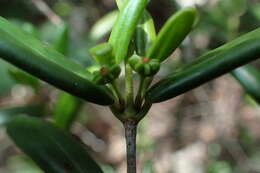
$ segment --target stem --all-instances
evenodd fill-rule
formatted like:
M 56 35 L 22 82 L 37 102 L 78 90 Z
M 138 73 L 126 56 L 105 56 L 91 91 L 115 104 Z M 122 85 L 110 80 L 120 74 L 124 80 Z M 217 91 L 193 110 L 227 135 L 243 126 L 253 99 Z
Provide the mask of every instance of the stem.
M 118 87 L 117 81 L 115 80 L 113 80 L 110 84 L 111 87 L 114 93 L 114 94 L 117 98 L 120 105 L 124 105 L 124 100 L 122 95 Z
M 136 173 L 136 138 L 137 124 L 136 122 L 131 120 L 127 120 L 124 124 L 125 130 L 126 146 L 127 152 L 127 173 Z
M 133 105 L 133 101 L 134 103 L 133 98 L 134 98 L 133 93 L 133 77 L 132 70 L 129 64 L 127 62 L 125 65 L 125 85 L 126 101 L 126 105 L 130 105 L 129 106 Z
M 143 98 L 142 97 L 142 93 L 145 87 L 145 83 L 144 80 L 145 82 L 145 77 L 144 76 L 140 76 L 140 82 L 138 91 L 136 97 L 135 101 L 135 105 L 139 108 L 142 106 L 142 102 Z
M 31 0 L 34 5 L 50 20 L 53 24 L 58 25 L 62 23 L 62 19 L 54 12 L 52 10 L 43 0 Z
M 150 85 L 153 79 L 152 77 L 148 77 L 140 76 L 140 83 L 137 95 L 136 97 L 135 104 L 138 108 L 141 108 L 142 106 L 143 100 L 145 96 L 146 92 L 146 91 Z
M 141 107 L 141 111 L 136 115 L 137 119 L 137 122 L 141 121 L 147 114 L 149 111 L 152 105 L 153 104 L 147 101 L 146 100 L 142 108 Z

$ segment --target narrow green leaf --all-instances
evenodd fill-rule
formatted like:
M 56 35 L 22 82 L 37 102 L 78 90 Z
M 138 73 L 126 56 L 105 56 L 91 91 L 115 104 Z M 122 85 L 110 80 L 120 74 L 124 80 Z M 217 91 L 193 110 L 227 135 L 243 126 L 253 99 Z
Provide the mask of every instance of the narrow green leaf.
M 4 61 L 0 58 L 0 74 L 1 78 L 0 87 L 0 97 L 1 97 L 5 95 L 6 95 L 6 93 L 10 92 L 12 88 L 15 84 L 15 82 L 8 73 L 8 69 L 12 66 L 11 65 Z
M 74 138 L 68 133 L 50 123 L 44 121 L 36 118 L 19 117 L 14 120 L 7 125 L 7 133 L 20 149 L 33 159 L 36 163 L 42 169 L 47 173 L 86 173 L 84 172 L 102 173 L 102 171 L 98 165 L 91 158 L 86 151 L 82 143 L 78 141 Z
M 199 86 L 242 65 L 246 64 L 260 57 L 260 28 L 258 28 L 220 47 L 211 51 L 178 69 L 172 74 L 167 77 L 156 84 L 149 90 L 147 95 L 147 99 L 152 102 L 161 102 L 179 95 Z
M 159 59 L 161 63 L 163 61 L 173 53 L 173 52 L 181 43 L 193 28 L 197 20 L 197 13 L 196 9 L 192 8 L 186 8 L 182 10 L 173 15 L 165 24 L 160 31 L 153 45 L 148 54 L 148 57 L 153 58 Z
M 259 104 L 260 102 L 260 71 L 254 67 L 250 65 L 245 65 L 232 71 L 232 75 L 236 78 L 243 87 L 247 93 L 248 92 Z
M 116 20 L 119 13 L 118 9 L 113 11 L 108 13 L 104 16 L 99 19 L 93 26 L 90 31 L 90 38 L 93 40 L 97 41 L 101 39 L 112 30 L 112 28 L 114 25 Z
M 140 19 L 135 32 L 135 43 L 137 54 L 141 56 L 146 56 L 146 55 L 151 47 L 156 38 L 156 33 L 153 19 L 149 13 L 148 11 L 144 11 L 144 12 L 141 18 Z
M 55 50 L 56 50 L 64 55 L 68 55 L 69 43 L 69 28 L 68 24 L 64 24 L 66 23 L 62 24 L 58 26 L 57 27 L 57 40 L 55 40 L 54 45 Z
M 72 124 L 79 110 L 81 103 L 81 101 L 77 98 L 65 92 L 60 92 L 55 104 L 53 110 L 54 123 L 61 128 L 68 130 Z M 58 32 L 57 33 L 57 38 L 54 42 L 54 47 L 56 50 L 64 55 L 68 55 L 69 41 L 69 30 L 68 25 L 64 24 L 62 25 L 57 27 Z
M 88 72 L 81 66 L 70 60 L 52 48 L 29 35 L 29 34 L 22 31 L 18 28 L 11 24 L 6 20 L 0 16 L 0 57 L 9 62 L 35 76 L 51 84 L 72 94 L 91 102 L 103 105 L 113 104 L 113 99 L 110 93 L 106 90 L 108 89 L 98 86 L 91 82 L 93 76 Z
M 9 75 L 18 83 L 29 86 L 35 89 L 36 90 L 38 89 L 40 84 L 38 79 L 35 77 L 17 68 L 9 68 L 8 71 Z
M 118 64 L 123 60 L 124 60 L 127 55 L 128 51 L 128 48 L 133 35 L 139 20 L 148 2 L 148 0 L 130 0 L 124 4 L 122 10 L 120 10 L 120 12 L 112 31 L 109 41 L 113 47 L 115 57 L 116 61 Z
M 77 98 L 67 93 L 63 92 L 58 96 L 58 97 L 53 109 L 53 115 L 55 124 L 64 129 L 69 129 L 79 110 L 81 103 L 81 101 Z
M 156 33 L 153 19 L 149 12 L 146 10 L 145 10 L 142 15 L 138 22 L 135 33 L 135 40 L 134 38 L 136 50 L 138 55 L 143 56 L 145 56 L 150 48 L 153 42 L 155 41 L 156 37 Z M 117 5 L 120 10 L 123 8 L 123 4 L 128 2 L 130 0 L 116 0 Z

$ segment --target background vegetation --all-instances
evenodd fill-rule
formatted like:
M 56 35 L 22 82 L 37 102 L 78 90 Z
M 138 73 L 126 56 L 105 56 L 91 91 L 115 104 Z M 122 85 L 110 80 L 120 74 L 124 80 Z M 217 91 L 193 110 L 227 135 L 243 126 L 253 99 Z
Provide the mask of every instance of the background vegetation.
M 137 139 L 138 147 L 138 166 L 146 173 L 166 173 L 170 172 L 185 173 L 260 173 L 260 132 L 260 109 L 258 103 L 246 93 L 234 78 L 228 74 L 217 79 L 194 90 L 169 101 L 154 105 L 148 116 L 142 121 Z M 41 117 L 52 120 L 60 114 L 73 114 L 76 120 L 70 130 L 87 145 L 91 153 L 102 166 L 106 173 L 125 172 L 125 147 L 123 139 L 123 128 L 109 111 L 103 107 L 83 102 L 48 85 L 21 71 L 0 59 L 0 173 L 41 173 L 42 171 L 34 165 L 32 161 L 19 151 L 7 137 L 5 131 L 4 124 L 12 118 L 24 114 Z M 43 1 L 35 0 L 0 0 L 0 16 L 8 18 L 22 28 L 50 44 L 55 44 L 55 39 L 60 31 L 56 24 L 61 19 L 68 22 L 70 28 L 69 41 L 69 47 L 65 50 L 69 57 L 88 67 L 93 63 L 89 56 L 88 49 L 96 43 L 101 41 L 107 36 L 102 34 L 107 32 L 112 24 L 113 12 L 110 16 L 110 22 L 103 21 L 101 30 L 96 31 L 93 27 L 100 18 L 117 7 L 113 0 L 47 0 Z M 216 47 L 242 34 L 260 26 L 260 0 L 254 0 L 162 0 L 158 1 L 152 0 L 149 6 L 149 10 L 154 18 L 158 30 L 170 15 L 180 8 L 188 5 L 197 6 L 200 12 L 200 21 L 196 28 L 183 43 L 181 47 L 174 53 L 169 61 L 165 62 L 156 80 L 173 70 L 179 64 L 187 62 L 208 50 Z M 260 64 L 257 60 L 253 65 L 259 69 Z M 67 128 L 70 128 L 59 121 L 58 125 Z M 49 6 L 52 11 L 46 10 L 45 5 Z

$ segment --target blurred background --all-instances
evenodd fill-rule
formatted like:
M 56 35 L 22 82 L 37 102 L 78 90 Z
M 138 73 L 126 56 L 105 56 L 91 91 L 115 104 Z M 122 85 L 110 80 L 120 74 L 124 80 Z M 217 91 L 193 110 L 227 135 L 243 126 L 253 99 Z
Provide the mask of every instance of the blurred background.
M 260 106 L 251 96 L 247 94 L 236 80 L 231 75 L 227 74 L 185 94 L 160 104 L 155 104 L 139 126 L 137 139 L 138 151 L 138 169 L 145 173 L 260 173 Z M 62 128 L 68 128 L 86 144 L 92 156 L 101 164 L 105 173 L 121 173 L 126 171 L 124 134 L 123 127 L 107 108 L 84 102 L 43 82 L 5 62 L 0 59 L 0 173 L 43 173 L 35 164 L 18 149 L 14 145 L 6 134 L 4 125 L 14 117 L 26 114 L 32 116 L 42 117 L 51 121 L 55 119 Z M 0 16 L 7 18 L 15 24 L 44 42 L 55 45 L 60 34 L 64 34 L 64 22 L 69 28 L 69 34 L 66 38 L 68 43 L 61 51 L 70 58 L 83 65 L 87 68 L 93 64 L 88 49 L 94 45 L 107 39 L 117 13 L 114 0 L 0 0 Z M 196 6 L 200 13 L 200 20 L 196 28 L 183 43 L 164 64 L 157 76 L 156 81 L 173 71 L 176 67 L 197 57 L 201 54 L 260 26 L 260 0 L 151 0 L 148 9 L 154 18 L 157 32 L 168 18 L 179 9 L 188 6 Z M 76 120 L 72 125 L 64 123 L 67 116 L 69 121 Z M 260 69 L 260 61 L 251 64 Z M 66 117 L 59 121 L 60 116 Z

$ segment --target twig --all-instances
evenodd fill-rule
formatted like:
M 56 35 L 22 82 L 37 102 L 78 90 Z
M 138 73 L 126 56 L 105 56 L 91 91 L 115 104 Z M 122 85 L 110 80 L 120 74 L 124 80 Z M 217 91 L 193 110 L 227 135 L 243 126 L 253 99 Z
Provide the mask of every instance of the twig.
M 136 173 L 136 132 L 137 126 L 136 122 L 129 120 L 124 123 L 125 131 L 126 146 L 127 150 L 127 173 Z
M 43 0 L 31 0 L 34 5 L 50 20 L 53 24 L 58 25 L 62 23 L 62 19 L 54 12 L 52 10 Z

